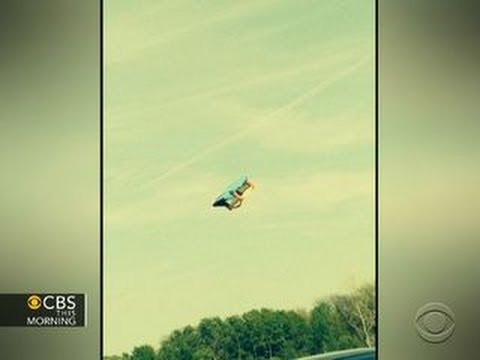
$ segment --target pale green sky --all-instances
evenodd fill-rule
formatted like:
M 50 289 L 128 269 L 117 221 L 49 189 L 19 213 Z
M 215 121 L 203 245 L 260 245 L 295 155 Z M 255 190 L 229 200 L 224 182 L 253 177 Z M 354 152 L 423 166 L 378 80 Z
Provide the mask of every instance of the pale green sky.
M 374 3 L 366 0 L 238 1 L 145 1 L 110 0 L 105 2 L 106 200 L 105 273 L 105 345 L 107 354 L 120 353 L 146 343 L 156 345 L 174 329 L 198 322 L 202 317 L 235 315 L 255 308 L 309 308 L 317 299 L 374 278 Z M 210 208 L 214 197 L 246 170 L 259 186 L 237 212 Z

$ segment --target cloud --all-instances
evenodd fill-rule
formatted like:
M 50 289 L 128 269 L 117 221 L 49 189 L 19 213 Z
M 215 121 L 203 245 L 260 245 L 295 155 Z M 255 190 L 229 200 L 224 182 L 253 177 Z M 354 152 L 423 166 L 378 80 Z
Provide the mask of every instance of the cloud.
M 276 118 L 286 114 L 293 109 L 299 106 L 330 86 L 366 64 L 366 59 L 362 57 L 359 61 L 326 79 L 324 79 L 311 88 L 300 95 L 292 99 L 284 105 L 278 107 L 259 119 L 250 122 L 245 128 L 222 139 L 222 140 L 207 147 L 190 158 L 179 163 L 151 181 L 145 186 L 151 186 L 174 175 L 203 158 L 243 138 L 248 134 L 262 127 L 270 125 Z
M 364 198 L 373 200 L 374 192 L 374 173 L 373 169 L 366 169 L 362 171 L 338 171 L 307 173 L 299 173 L 280 178 L 263 179 L 255 195 L 253 207 L 255 207 L 255 214 L 260 215 L 266 215 L 272 212 L 271 208 L 286 209 L 286 212 L 299 212 L 306 211 L 320 212 L 323 210 L 331 210 L 336 206 L 353 199 Z
M 360 115 L 348 112 L 338 115 L 326 117 L 320 117 L 298 110 L 288 116 L 288 119 L 282 119 L 277 122 L 275 128 L 270 128 L 250 134 L 252 141 L 269 151 L 286 151 L 290 153 L 311 153 L 322 154 L 345 150 L 353 146 L 366 145 L 371 145 L 373 154 L 374 126 L 374 117 L 362 114 Z
M 210 174 L 190 172 L 161 186 L 149 190 L 147 195 L 141 198 L 137 197 L 124 199 L 120 202 L 110 206 L 107 200 L 107 228 L 111 230 L 115 230 L 119 228 L 125 228 L 164 223 L 195 213 L 207 214 L 210 209 L 211 203 L 216 194 L 216 191 L 220 191 L 228 180 L 227 179 Z
M 259 72 L 257 68 L 242 71 L 239 78 L 238 72 L 230 71 L 218 80 L 219 74 L 213 79 L 208 79 L 209 84 L 204 84 L 198 89 L 192 89 L 190 81 L 184 93 L 165 99 L 161 99 L 165 91 L 149 91 L 141 100 L 127 103 L 115 103 L 107 107 L 107 115 L 115 118 L 115 122 L 111 123 L 112 126 L 118 126 L 118 119 L 137 117 L 146 113 L 157 113 L 166 107 L 181 106 L 196 100 L 204 100 L 209 98 L 217 100 L 219 96 L 232 94 L 262 86 L 270 86 L 275 87 L 279 82 L 291 80 L 296 77 L 303 76 L 313 77 L 320 72 L 329 73 L 340 64 L 348 65 L 353 63 L 363 51 L 361 46 L 350 43 L 342 45 L 329 43 L 324 45 L 322 49 L 311 54 L 311 61 L 291 64 L 275 67 L 266 72 Z
M 185 10 L 191 8 L 191 2 L 188 7 L 162 3 L 158 4 L 153 3 L 142 10 L 136 10 L 133 14 L 127 9 L 113 18 L 107 17 L 107 29 L 115 29 L 115 32 L 106 32 L 106 54 L 105 58 L 107 67 L 128 62 L 143 55 L 147 50 L 172 41 L 178 41 L 183 37 L 196 33 L 211 26 L 237 18 L 251 15 L 267 9 L 278 1 L 273 0 L 260 2 L 251 1 L 234 2 L 225 7 L 214 9 L 201 8 Z M 168 13 L 168 18 L 164 15 Z

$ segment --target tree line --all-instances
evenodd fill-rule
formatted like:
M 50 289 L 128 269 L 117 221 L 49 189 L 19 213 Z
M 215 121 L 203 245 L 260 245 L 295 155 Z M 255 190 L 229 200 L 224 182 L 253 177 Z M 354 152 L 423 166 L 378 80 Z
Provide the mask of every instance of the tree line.
M 347 294 L 335 295 L 317 302 L 311 310 L 273 310 L 267 309 L 253 310 L 238 316 L 232 316 L 222 319 L 216 317 L 203 319 L 197 326 L 188 326 L 174 331 L 162 341 L 158 349 L 146 345 L 135 347 L 132 352 L 117 356 L 104 357 L 105 360 L 236 360 L 271 359 L 269 360 L 292 359 L 304 356 L 351 348 L 375 346 L 376 321 L 375 316 L 375 286 L 368 284 L 355 289 Z

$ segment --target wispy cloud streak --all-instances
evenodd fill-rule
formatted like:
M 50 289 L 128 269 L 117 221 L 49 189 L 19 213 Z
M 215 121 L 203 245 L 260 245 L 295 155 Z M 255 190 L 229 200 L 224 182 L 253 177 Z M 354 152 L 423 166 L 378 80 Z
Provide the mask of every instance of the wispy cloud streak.
M 321 82 L 306 92 L 290 101 L 286 104 L 276 109 L 256 120 L 250 125 L 240 131 L 225 138 L 220 142 L 213 144 L 186 160 L 171 168 L 147 184 L 146 186 L 151 186 L 174 175 L 193 164 L 211 154 L 241 139 L 251 132 L 261 127 L 269 125 L 276 118 L 299 106 L 315 96 L 321 91 L 326 89 L 333 84 L 357 70 L 367 63 L 367 59 L 362 59 L 333 77 Z

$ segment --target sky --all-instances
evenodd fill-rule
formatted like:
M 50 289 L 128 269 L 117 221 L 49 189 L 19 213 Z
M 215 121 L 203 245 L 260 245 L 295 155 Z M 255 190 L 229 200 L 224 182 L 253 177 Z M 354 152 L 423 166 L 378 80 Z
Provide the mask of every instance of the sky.
M 224 317 L 260 308 L 287 309 L 311 308 L 317 300 L 375 279 L 374 200 L 374 2 L 365 0 L 236 1 L 144 1 L 111 0 L 105 2 L 105 232 L 104 246 L 105 308 L 105 354 L 118 354 L 144 344 L 157 345 L 172 331 L 211 316 Z M 240 209 L 231 212 L 210 206 L 215 198 L 230 183 L 246 173 L 258 185 Z

